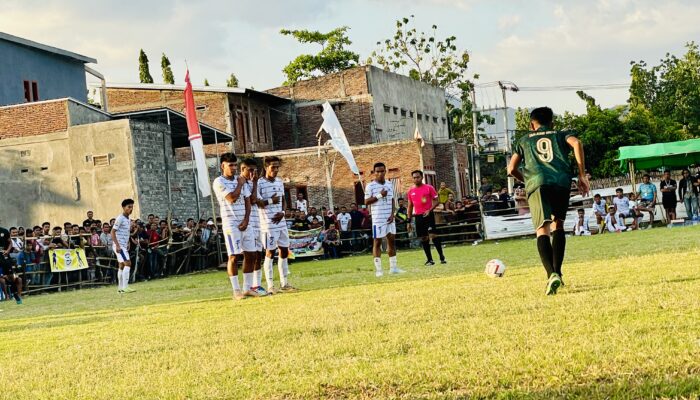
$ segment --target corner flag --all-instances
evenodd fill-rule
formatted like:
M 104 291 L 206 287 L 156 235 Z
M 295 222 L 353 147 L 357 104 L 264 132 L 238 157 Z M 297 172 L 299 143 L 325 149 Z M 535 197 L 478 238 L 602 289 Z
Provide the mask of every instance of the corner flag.
M 194 161 L 197 171 L 197 180 L 200 192 L 203 197 L 207 197 L 211 194 L 208 170 L 205 156 L 200 128 L 197 119 L 192 86 L 189 77 L 189 70 L 187 70 L 185 79 L 186 85 L 184 93 L 185 101 L 185 112 L 188 129 L 189 139 L 194 156 Z

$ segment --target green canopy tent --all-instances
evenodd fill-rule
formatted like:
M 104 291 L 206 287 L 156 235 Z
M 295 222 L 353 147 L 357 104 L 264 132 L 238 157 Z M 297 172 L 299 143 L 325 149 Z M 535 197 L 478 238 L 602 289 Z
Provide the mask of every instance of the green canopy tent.
M 694 164 L 700 164 L 700 139 L 691 139 L 682 141 L 634 146 L 624 146 L 619 148 L 620 154 L 619 158 L 622 170 L 630 172 L 633 190 L 636 190 L 635 171 L 641 169 L 655 169 L 664 167 L 673 168 L 684 168 Z

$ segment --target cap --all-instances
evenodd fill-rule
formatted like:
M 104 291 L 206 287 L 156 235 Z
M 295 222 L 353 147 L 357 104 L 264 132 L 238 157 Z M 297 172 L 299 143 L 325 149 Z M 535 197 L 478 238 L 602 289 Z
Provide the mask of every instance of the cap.
M 207 225 L 214 225 L 214 222 L 213 221 L 209 221 L 208 220 Z

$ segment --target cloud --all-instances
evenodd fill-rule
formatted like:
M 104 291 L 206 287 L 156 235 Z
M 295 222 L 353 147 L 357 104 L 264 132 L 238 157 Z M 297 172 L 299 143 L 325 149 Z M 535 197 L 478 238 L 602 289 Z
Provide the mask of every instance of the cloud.
M 506 29 L 511 28 L 519 24 L 521 17 L 520 15 L 506 15 L 500 17 L 498 23 L 500 29 Z

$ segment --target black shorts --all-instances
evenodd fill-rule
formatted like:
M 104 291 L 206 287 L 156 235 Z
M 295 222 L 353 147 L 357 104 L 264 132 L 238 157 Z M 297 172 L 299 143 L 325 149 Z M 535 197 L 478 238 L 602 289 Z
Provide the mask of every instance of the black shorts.
M 546 223 L 550 223 L 555 219 L 565 221 L 569 203 L 570 189 L 564 187 L 543 185 L 527 196 L 534 228 L 536 230 L 540 228 Z
M 419 238 L 428 236 L 431 234 L 436 234 L 436 225 L 434 215 L 432 210 L 426 218 L 421 214 L 415 216 L 416 229 L 416 233 Z
M 674 195 L 674 197 L 667 197 L 662 199 L 662 202 L 664 209 L 675 209 L 677 206 L 677 200 Z

